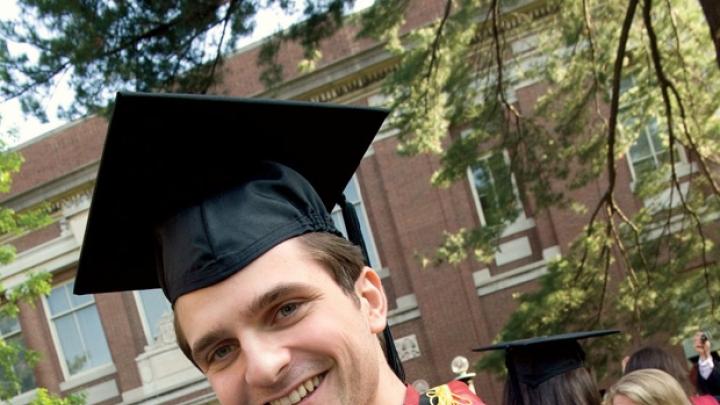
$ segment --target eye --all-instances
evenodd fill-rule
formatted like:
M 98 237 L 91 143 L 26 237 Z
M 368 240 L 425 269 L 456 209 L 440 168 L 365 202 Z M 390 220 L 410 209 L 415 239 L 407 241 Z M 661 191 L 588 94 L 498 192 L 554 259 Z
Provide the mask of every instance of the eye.
M 290 302 L 292 303 L 287 303 L 283 305 L 278 309 L 277 314 L 277 318 L 282 319 L 287 318 L 291 316 L 295 313 L 296 313 L 300 305 L 300 303 L 294 302 Z
M 210 363 L 222 361 L 230 357 L 230 356 L 235 350 L 236 346 L 231 344 L 225 344 L 212 351 L 209 359 Z

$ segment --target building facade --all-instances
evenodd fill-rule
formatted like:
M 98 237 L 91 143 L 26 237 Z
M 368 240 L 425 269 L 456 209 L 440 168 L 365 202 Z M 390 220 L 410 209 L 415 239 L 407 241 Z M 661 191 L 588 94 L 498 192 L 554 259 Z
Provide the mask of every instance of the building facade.
M 467 181 L 461 181 L 444 190 L 430 186 L 430 176 L 440 166 L 437 158 L 429 156 L 402 157 L 397 154 L 398 139 L 394 131 L 380 131 L 345 192 L 359 214 L 373 266 L 381 275 L 391 306 L 389 321 L 410 383 L 431 386 L 455 378 L 449 364 L 457 356 L 466 356 L 472 364 L 478 357 L 470 349 L 492 342 L 516 304 L 511 295 L 533 289 L 533 281 L 546 272 L 548 262 L 564 252 L 585 225 L 589 216 L 555 208 L 540 210 L 514 195 L 522 211 L 517 220 L 506 228 L 493 262 L 487 265 L 469 261 L 455 267 L 447 265 L 423 268 L 417 253 L 431 254 L 441 241 L 443 232 L 493 223 L 492 189 L 497 182 L 514 182 L 512 174 L 506 166 L 507 155 L 488 156 L 487 162 L 468 171 Z M 17 246 L 17 260 L 0 268 L 0 279 L 8 289 L 22 281 L 30 271 L 47 271 L 53 274 L 53 291 L 36 306 L 23 305 L 18 322 L 0 325 L 0 332 L 8 339 L 22 339 L 26 346 L 43 354 L 36 368 L 23 370 L 25 392 L 12 401 L 17 404 L 27 403 L 39 385 L 57 393 L 86 392 L 89 404 L 204 404 L 216 401 L 207 381 L 183 356 L 175 343 L 170 307 L 160 291 L 149 291 L 73 296 L 72 288 L 94 183 L 107 126 L 105 119 L 93 116 L 69 124 L 18 147 L 26 161 L 20 173 L 15 176 L 12 191 L 0 197 L 3 205 L 19 211 L 49 200 L 54 222 L 39 230 L 4 241 Z M 298 46 L 285 46 L 279 56 L 289 78 L 270 92 L 258 82 L 257 44 L 240 50 L 224 63 L 221 82 L 211 91 L 216 94 L 251 97 L 265 97 L 376 106 L 384 101 L 379 89 L 383 78 L 392 71 L 396 60 L 379 44 L 354 38 L 355 30 L 350 26 L 323 43 L 323 59 L 314 72 L 303 75 L 294 70 L 303 53 Z M 644 204 L 633 197 L 631 189 L 636 170 L 657 166 L 663 152 L 650 131 L 642 144 L 633 147 L 618 172 L 618 202 L 632 211 Z M 409 9 L 406 30 L 421 26 L 442 14 L 444 1 L 427 0 Z M 474 380 L 478 391 L 488 404 L 501 404 L 502 383 L 483 373 Z M 542 89 L 542 83 L 525 83 L 513 89 L 513 98 L 519 109 L 529 111 Z M 570 193 L 574 200 L 591 205 L 601 197 L 601 187 L 594 183 Z M 550 12 L 539 2 L 527 2 L 535 18 L 542 18 Z M 533 38 L 518 38 L 512 49 L 521 57 Z M 694 169 L 686 162 L 683 171 Z

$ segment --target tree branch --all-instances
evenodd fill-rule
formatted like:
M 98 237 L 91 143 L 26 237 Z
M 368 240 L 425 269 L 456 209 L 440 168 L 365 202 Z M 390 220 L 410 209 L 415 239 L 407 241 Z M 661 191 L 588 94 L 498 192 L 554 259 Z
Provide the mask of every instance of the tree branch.
M 592 31 L 591 16 L 588 7 L 588 0 L 583 0 L 582 2 L 585 31 L 588 39 L 591 60 L 594 88 L 594 99 L 596 115 L 601 118 L 607 127 L 607 123 L 600 109 L 601 104 L 598 91 L 601 88 L 600 85 L 599 75 L 597 67 L 598 65 L 596 57 L 596 48 L 594 43 L 594 39 Z
M 427 72 L 424 80 L 429 83 L 434 73 L 437 62 L 437 53 L 439 49 L 444 27 L 450 15 L 452 4 L 452 0 L 446 0 L 446 2 L 443 16 L 437 29 L 430 51 L 430 59 Z M 424 98 L 426 111 L 427 109 L 427 90 L 426 88 Z
M 677 91 L 664 73 L 661 57 L 657 42 L 657 37 L 654 30 L 651 12 L 652 4 L 652 0 L 644 0 L 643 15 L 643 20 L 647 32 L 654 68 L 661 92 L 667 120 L 667 126 L 669 139 L 671 171 L 672 181 L 678 192 L 684 209 L 690 214 L 694 221 L 702 242 L 702 262 L 706 284 L 706 290 L 710 299 L 711 309 L 711 313 L 715 315 L 715 299 L 712 295 L 710 288 L 709 271 L 708 265 L 707 250 L 708 245 L 703 229 L 701 220 L 696 212 L 688 204 L 682 191 L 675 168 L 674 151 L 675 138 L 673 128 L 673 117 L 672 106 L 668 89 L 672 89 L 677 100 L 681 105 L 681 100 Z M 689 130 L 685 135 L 689 135 Z M 684 117 L 684 113 L 680 115 Z M 686 131 L 688 127 L 684 127 Z
M 720 3 L 716 0 L 699 0 L 709 26 L 710 36 L 716 51 L 716 61 L 720 68 Z
M 231 0 L 227 8 L 223 21 L 223 27 L 216 51 L 216 55 L 214 59 L 203 90 L 201 91 L 204 95 L 212 84 L 217 66 L 222 58 L 222 46 L 226 32 L 227 27 L 229 23 L 232 13 L 238 0 Z

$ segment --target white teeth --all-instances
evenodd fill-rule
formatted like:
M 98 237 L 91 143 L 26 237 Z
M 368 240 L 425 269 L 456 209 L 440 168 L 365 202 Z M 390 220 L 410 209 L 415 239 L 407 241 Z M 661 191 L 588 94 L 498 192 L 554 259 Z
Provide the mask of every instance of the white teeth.
M 307 391 L 308 392 L 313 392 L 315 388 L 315 385 L 309 380 L 303 384 L 303 385 Z
M 269 405 L 290 405 L 295 404 L 299 402 L 307 395 L 315 390 L 322 380 L 322 377 L 316 376 L 307 380 L 301 384 L 287 396 L 283 398 L 271 401 Z

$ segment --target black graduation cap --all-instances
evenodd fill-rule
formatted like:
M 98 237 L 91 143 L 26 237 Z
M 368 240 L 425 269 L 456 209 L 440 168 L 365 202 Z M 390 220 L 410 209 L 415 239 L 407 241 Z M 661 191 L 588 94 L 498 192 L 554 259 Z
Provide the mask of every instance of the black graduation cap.
M 585 352 L 577 341 L 588 338 L 604 336 L 619 333 L 619 330 L 600 330 L 598 331 L 578 332 L 549 336 L 537 337 L 496 344 L 479 348 L 472 350 L 478 352 L 496 350 L 505 350 L 505 360 L 510 382 L 515 385 L 522 383 L 534 388 L 553 377 L 574 369 L 582 367 L 585 359 Z
M 335 231 L 327 214 L 341 199 L 342 193 L 387 114 L 379 109 L 295 102 L 192 95 L 118 93 L 99 169 L 79 264 L 75 292 L 80 294 L 155 288 L 162 287 L 171 303 L 184 293 L 218 282 L 222 272 L 215 263 L 224 260 L 229 267 L 246 264 L 276 244 L 310 230 Z M 297 224 L 299 234 L 276 229 L 289 223 Z M 236 232 L 220 232 L 231 227 Z M 184 232 L 172 232 L 179 226 Z
M 355 212 L 345 200 L 342 193 L 388 113 L 384 109 L 286 101 L 171 94 L 119 93 L 116 99 L 100 164 L 81 253 L 74 293 L 82 294 L 156 288 L 161 287 L 171 303 L 184 294 L 224 280 L 279 243 L 308 232 L 331 232 L 339 235 L 328 212 L 340 202 L 350 240 L 364 248 Z M 389 330 L 386 326 L 387 356 L 391 367 L 403 379 L 402 367 Z

